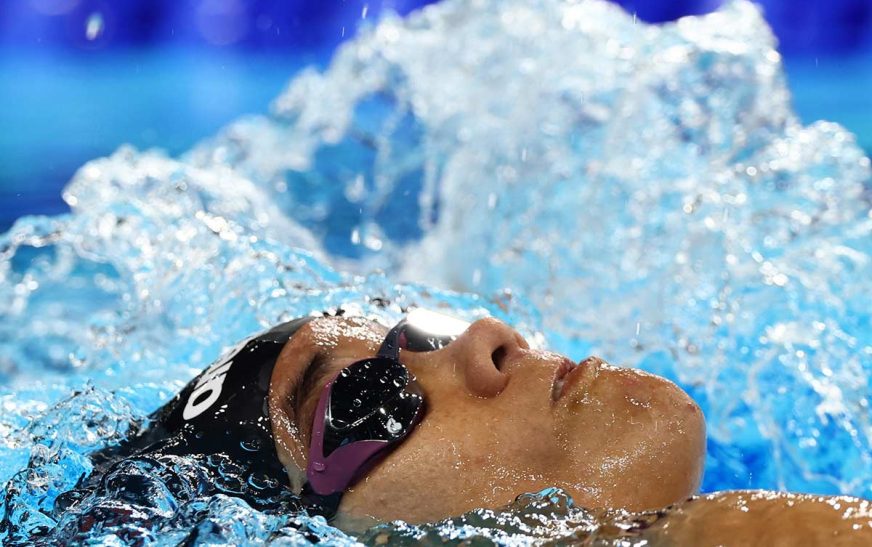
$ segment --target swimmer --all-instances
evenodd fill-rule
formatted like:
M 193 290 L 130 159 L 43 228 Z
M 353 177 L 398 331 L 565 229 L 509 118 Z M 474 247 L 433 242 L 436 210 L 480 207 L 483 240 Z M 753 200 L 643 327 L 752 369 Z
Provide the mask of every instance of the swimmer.
M 111 482 L 112 470 L 132 460 L 154 462 L 192 454 L 209 461 L 215 472 L 198 484 L 185 483 L 188 490 L 216 489 L 262 507 L 300 500 L 310 514 L 320 514 L 345 530 L 359 530 L 380 521 L 399 519 L 415 523 L 439 520 L 481 507 L 499 509 L 520 494 L 557 486 L 571 495 L 578 506 L 640 511 L 639 528 L 628 533 L 656 544 L 872 544 L 872 503 L 860 499 L 755 491 L 722 492 L 697 497 L 705 454 L 705 421 L 699 408 L 681 389 L 665 379 L 633 369 L 617 368 L 591 356 L 577 364 L 558 354 L 533 349 L 517 331 L 490 317 L 471 324 L 418 309 L 392 329 L 367 319 L 341 316 L 308 317 L 286 323 L 245 341 L 198 376 L 169 403 L 152 415 L 149 425 L 123 445 L 96 454 L 93 484 Z M 60 510 L 76 502 L 61 500 Z

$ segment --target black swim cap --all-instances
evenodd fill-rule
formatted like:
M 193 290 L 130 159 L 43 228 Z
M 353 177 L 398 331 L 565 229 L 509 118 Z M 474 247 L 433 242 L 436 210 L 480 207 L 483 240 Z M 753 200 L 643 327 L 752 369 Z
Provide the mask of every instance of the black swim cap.
M 268 398 L 271 376 L 278 357 L 287 341 L 304 325 L 314 318 L 304 317 L 277 326 L 264 333 L 245 340 L 195 378 L 169 402 L 151 415 L 145 429 L 121 445 L 91 456 L 97 466 L 133 456 L 170 455 L 193 455 L 206 456 L 205 461 L 214 463 L 217 467 L 233 469 L 234 485 L 229 491 L 220 490 L 241 497 L 254 505 L 262 505 L 262 501 L 289 489 L 288 474 L 278 459 L 269 418 Z M 224 474 L 218 469 L 218 477 Z

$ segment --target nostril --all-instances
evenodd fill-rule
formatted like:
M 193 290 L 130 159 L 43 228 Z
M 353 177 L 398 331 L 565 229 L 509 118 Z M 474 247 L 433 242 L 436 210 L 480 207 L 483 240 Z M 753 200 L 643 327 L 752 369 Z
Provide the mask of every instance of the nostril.
M 497 370 L 502 370 L 503 366 L 503 361 L 507 354 L 507 350 L 505 346 L 499 346 L 491 355 L 491 359 L 495 366 Z
M 463 365 L 462 370 L 467 389 L 471 394 L 481 397 L 492 397 L 500 394 L 508 383 L 515 358 L 523 348 L 519 346 L 515 331 L 497 319 L 491 318 L 483 318 L 474 323 L 452 344 L 448 346 Z

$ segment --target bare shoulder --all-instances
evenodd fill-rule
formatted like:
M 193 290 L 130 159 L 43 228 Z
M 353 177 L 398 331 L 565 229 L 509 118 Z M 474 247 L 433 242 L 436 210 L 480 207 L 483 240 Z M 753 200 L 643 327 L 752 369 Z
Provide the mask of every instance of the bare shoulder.
M 648 529 L 651 542 L 656 545 L 848 545 L 872 545 L 872 501 L 846 496 L 823 496 L 762 491 L 730 491 L 695 497 L 669 508 L 664 517 Z

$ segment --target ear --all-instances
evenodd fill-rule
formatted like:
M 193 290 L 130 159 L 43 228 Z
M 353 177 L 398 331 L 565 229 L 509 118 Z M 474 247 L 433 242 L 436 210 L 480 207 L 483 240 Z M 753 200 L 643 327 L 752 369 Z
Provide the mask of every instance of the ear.
M 272 403 L 274 399 L 271 396 L 270 407 L 270 415 L 277 456 L 287 472 L 291 489 L 299 495 L 306 481 L 306 457 L 304 448 L 299 439 L 299 432 L 295 424 L 281 408 L 275 409 Z
M 296 420 L 293 398 L 306 366 L 315 356 L 317 349 L 311 342 L 311 333 L 309 325 L 305 325 L 289 340 L 279 356 L 271 378 L 268 406 L 276 452 L 280 461 L 287 471 L 291 487 L 296 493 L 300 492 L 306 480 L 305 472 L 307 461 L 307 448 L 303 444 L 301 432 Z

